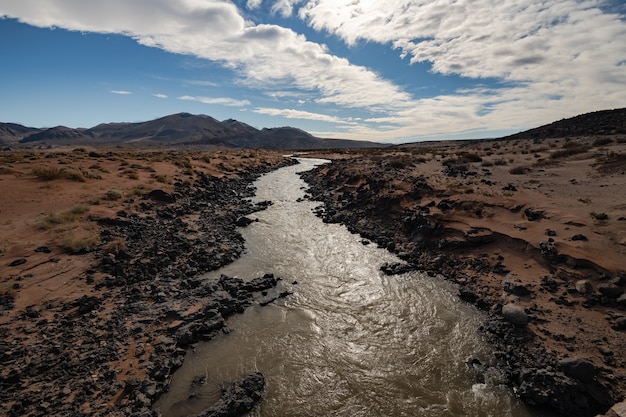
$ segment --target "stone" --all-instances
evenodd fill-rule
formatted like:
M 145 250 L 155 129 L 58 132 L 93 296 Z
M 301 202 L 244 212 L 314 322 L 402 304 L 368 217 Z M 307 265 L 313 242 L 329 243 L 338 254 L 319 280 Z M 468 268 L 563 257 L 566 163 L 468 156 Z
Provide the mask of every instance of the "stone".
M 9 267 L 13 267 L 25 264 L 28 261 L 24 258 L 19 258 L 21 259 L 17 259 L 8 264 Z
M 588 241 L 588 239 L 585 235 L 581 234 L 576 234 L 570 239 L 573 241 Z
M 522 297 L 529 296 L 531 292 L 525 285 L 511 281 L 510 279 L 506 278 L 502 283 L 504 291 L 510 294 Z
M 160 189 L 150 191 L 147 195 L 147 198 L 156 201 L 167 203 L 172 203 L 176 202 L 176 197 L 172 194 Z
M 538 210 L 534 210 L 530 208 L 524 209 L 524 213 L 529 221 L 538 221 L 544 218 L 544 211 Z
M 583 383 L 589 383 L 593 382 L 596 376 L 596 367 L 589 361 L 579 357 L 572 357 L 559 360 L 558 365 L 565 374 Z
M 387 262 L 380 266 L 380 270 L 386 275 L 396 275 L 409 272 L 414 270 L 414 267 L 408 264 L 400 263 L 387 263 Z
M 616 299 L 622 295 L 624 294 L 624 290 L 620 287 L 614 284 L 606 283 L 602 283 L 604 284 L 599 284 L 597 287 L 598 291 L 603 295 L 609 298 L 613 298 Z
M 593 287 L 590 281 L 588 280 L 580 280 L 575 283 L 575 287 L 577 292 L 583 295 L 589 295 L 593 293 Z
M 239 227 L 246 227 L 252 223 L 253 223 L 253 220 L 245 216 L 241 216 L 243 217 L 240 217 L 236 220 L 235 225 Z
M 505 304 L 502 308 L 502 315 L 504 319 L 517 326 L 526 326 L 529 320 L 528 316 L 522 307 L 519 306 L 512 303 L 508 303 L 510 304 Z
M 222 390 L 222 394 L 217 403 L 196 415 L 198 417 L 235 417 L 245 415 L 254 409 L 255 406 L 261 401 L 265 388 L 265 380 L 263 374 L 256 372 L 245 376 L 239 380 L 225 386 Z

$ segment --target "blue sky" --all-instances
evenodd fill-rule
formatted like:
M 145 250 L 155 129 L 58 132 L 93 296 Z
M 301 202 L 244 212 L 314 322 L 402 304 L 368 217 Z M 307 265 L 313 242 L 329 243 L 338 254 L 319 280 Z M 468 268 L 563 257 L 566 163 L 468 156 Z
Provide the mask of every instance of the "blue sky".
M 497 137 L 586 112 L 626 106 L 626 7 L 622 1 L 582 0 L 474 0 L 470 1 L 448 0 L 89 0 L 0 0 L 0 121 L 39 127 L 55 126 L 90 127 L 100 123 L 145 121 L 177 112 L 207 114 L 220 120 L 233 118 L 257 127 L 295 126 L 321 137 L 374 140 L 395 143 L 429 139 Z

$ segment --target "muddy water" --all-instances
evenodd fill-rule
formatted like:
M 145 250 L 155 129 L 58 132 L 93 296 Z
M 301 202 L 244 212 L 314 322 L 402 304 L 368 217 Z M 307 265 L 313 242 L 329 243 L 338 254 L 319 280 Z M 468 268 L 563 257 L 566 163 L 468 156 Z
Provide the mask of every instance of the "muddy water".
M 236 379 L 246 373 L 258 370 L 266 376 L 266 395 L 255 416 L 531 416 L 530 412 L 499 385 L 497 375 L 488 376 L 485 383 L 478 383 L 466 363 L 472 356 L 487 360 L 490 353 L 476 331 L 482 315 L 456 297 L 454 287 L 439 278 L 432 278 L 418 272 L 388 277 L 378 271 L 382 263 L 399 261 L 393 255 L 372 245 L 366 245 L 340 225 L 325 224 L 311 212 L 318 203 L 302 200 L 305 184 L 296 174 L 322 161 L 303 159 L 300 165 L 284 168 L 261 178 L 257 183 L 257 199 L 274 201 L 274 206 L 253 216 L 259 220 L 243 230 L 247 252 L 241 259 L 212 275 L 225 274 L 247 279 L 271 272 L 284 279 L 282 287 L 295 293 L 266 307 L 256 306 L 227 321 L 231 331 L 189 352 L 182 367 L 175 374 L 168 391 L 156 405 L 166 417 L 193 415 L 218 400 L 220 382 Z

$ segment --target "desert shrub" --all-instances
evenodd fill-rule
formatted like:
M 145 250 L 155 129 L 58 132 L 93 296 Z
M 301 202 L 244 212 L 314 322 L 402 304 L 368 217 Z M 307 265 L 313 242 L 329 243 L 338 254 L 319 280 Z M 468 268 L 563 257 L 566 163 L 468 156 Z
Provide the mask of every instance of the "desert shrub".
M 592 200 L 588 198 L 579 198 L 578 201 L 585 204 L 588 204 L 592 202 Z
M 518 166 L 511 168 L 509 171 L 510 174 L 515 175 L 522 175 L 527 173 L 530 172 L 530 168 L 526 166 Z
M 77 237 L 69 237 L 64 240 L 61 245 L 62 249 L 67 252 L 72 253 L 79 252 L 86 249 L 91 248 L 100 244 L 100 240 L 98 236 L 92 234 L 92 235 Z
M 31 173 L 40 180 L 47 181 L 55 180 L 62 178 L 62 174 L 60 168 L 48 167 L 43 167 L 39 168 L 34 168 Z
M 563 149 L 555 151 L 549 155 L 551 159 L 557 159 L 564 158 L 578 154 L 587 152 L 590 148 L 589 146 L 577 144 L 576 146 L 571 146 L 565 147 L 565 145 L 569 143 L 573 143 L 574 142 L 569 142 L 563 145 Z
M 507 163 L 506 159 L 502 158 L 499 158 L 494 161 L 494 165 L 498 166 L 502 166 L 507 165 Z
M 626 154 L 611 151 L 604 156 L 596 159 L 596 161 L 594 165 L 598 171 L 602 174 L 609 174 L 618 171 L 622 171 L 626 170 Z
M 602 221 L 604 220 L 608 220 L 608 218 L 609 218 L 607 214 L 602 212 L 602 213 L 591 212 L 590 215 L 590 216 L 596 220 Z
M 85 182 L 85 176 L 80 171 L 76 169 L 71 168 L 69 169 L 64 169 L 62 170 L 62 174 L 63 178 L 73 181 L 81 182 Z
M 490 167 L 494 165 L 494 162 L 488 161 L 483 161 L 481 164 L 482 167 Z
M 572 141 L 568 139 L 562 146 L 563 149 L 567 149 L 579 147 L 583 146 L 583 144 L 579 142 Z
M 396 157 L 392 159 L 391 159 L 388 164 L 391 168 L 398 169 L 402 169 L 413 165 L 410 160 L 406 157 Z
M 80 205 L 73 207 L 68 211 L 57 214 L 51 214 L 43 218 L 39 223 L 39 228 L 47 230 L 55 226 L 64 224 L 76 221 L 79 217 L 81 215 L 89 211 L 88 207 Z
M 30 172 L 38 179 L 44 181 L 51 181 L 61 179 L 65 179 L 73 181 L 84 182 L 86 177 L 78 170 L 73 168 L 65 168 L 61 169 L 54 167 L 39 167 L 34 169 Z
M 469 162 L 480 162 L 482 161 L 482 157 L 475 153 L 467 152 L 460 152 L 456 154 L 461 158 L 462 158 Z
M 105 195 L 105 199 L 112 201 L 117 200 L 123 197 L 123 195 L 121 191 L 116 189 L 110 189 L 112 190 L 108 190 Z
M 593 141 L 592 146 L 597 147 L 607 145 L 613 143 L 613 139 L 612 138 L 604 137 L 600 137 L 602 138 L 598 138 Z
M 152 174 L 151 177 L 156 181 L 160 183 L 167 184 L 171 183 L 171 180 L 164 174 Z

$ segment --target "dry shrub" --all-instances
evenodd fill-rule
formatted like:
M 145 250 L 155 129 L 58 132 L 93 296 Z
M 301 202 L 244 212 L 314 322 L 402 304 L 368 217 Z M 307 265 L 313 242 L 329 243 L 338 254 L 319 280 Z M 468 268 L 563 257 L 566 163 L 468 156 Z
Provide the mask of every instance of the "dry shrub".
M 610 174 L 615 172 L 624 171 L 626 170 L 626 154 L 613 152 L 611 151 L 604 156 L 596 159 L 595 166 L 597 171 L 602 174 Z
M 565 147 L 565 145 L 563 149 L 556 151 L 550 154 L 550 159 L 557 159 L 564 158 L 578 154 L 586 153 L 590 148 L 589 146 L 585 145 L 578 144 L 575 146 L 571 146 Z M 573 142 L 569 142 L 565 144 L 570 143 L 575 143 Z
M 83 174 L 78 170 L 74 168 L 65 168 L 61 169 L 54 167 L 40 167 L 32 169 L 31 173 L 38 179 L 44 181 L 51 181 L 55 180 L 64 179 L 80 182 L 84 182 L 85 178 Z
M 511 168 L 509 171 L 510 174 L 515 175 L 523 175 L 529 172 L 530 172 L 530 168 L 526 166 L 518 166 Z
M 64 224 L 76 221 L 81 215 L 89 211 L 88 207 L 80 205 L 73 207 L 68 211 L 57 214 L 53 214 L 49 215 L 42 219 L 39 223 L 39 228 L 47 230 L 55 226 Z
M 77 237 L 69 237 L 64 240 L 61 246 L 66 252 L 73 253 L 79 252 L 87 249 L 92 248 L 100 244 L 100 240 L 98 236 L 94 234 L 89 235 Z

